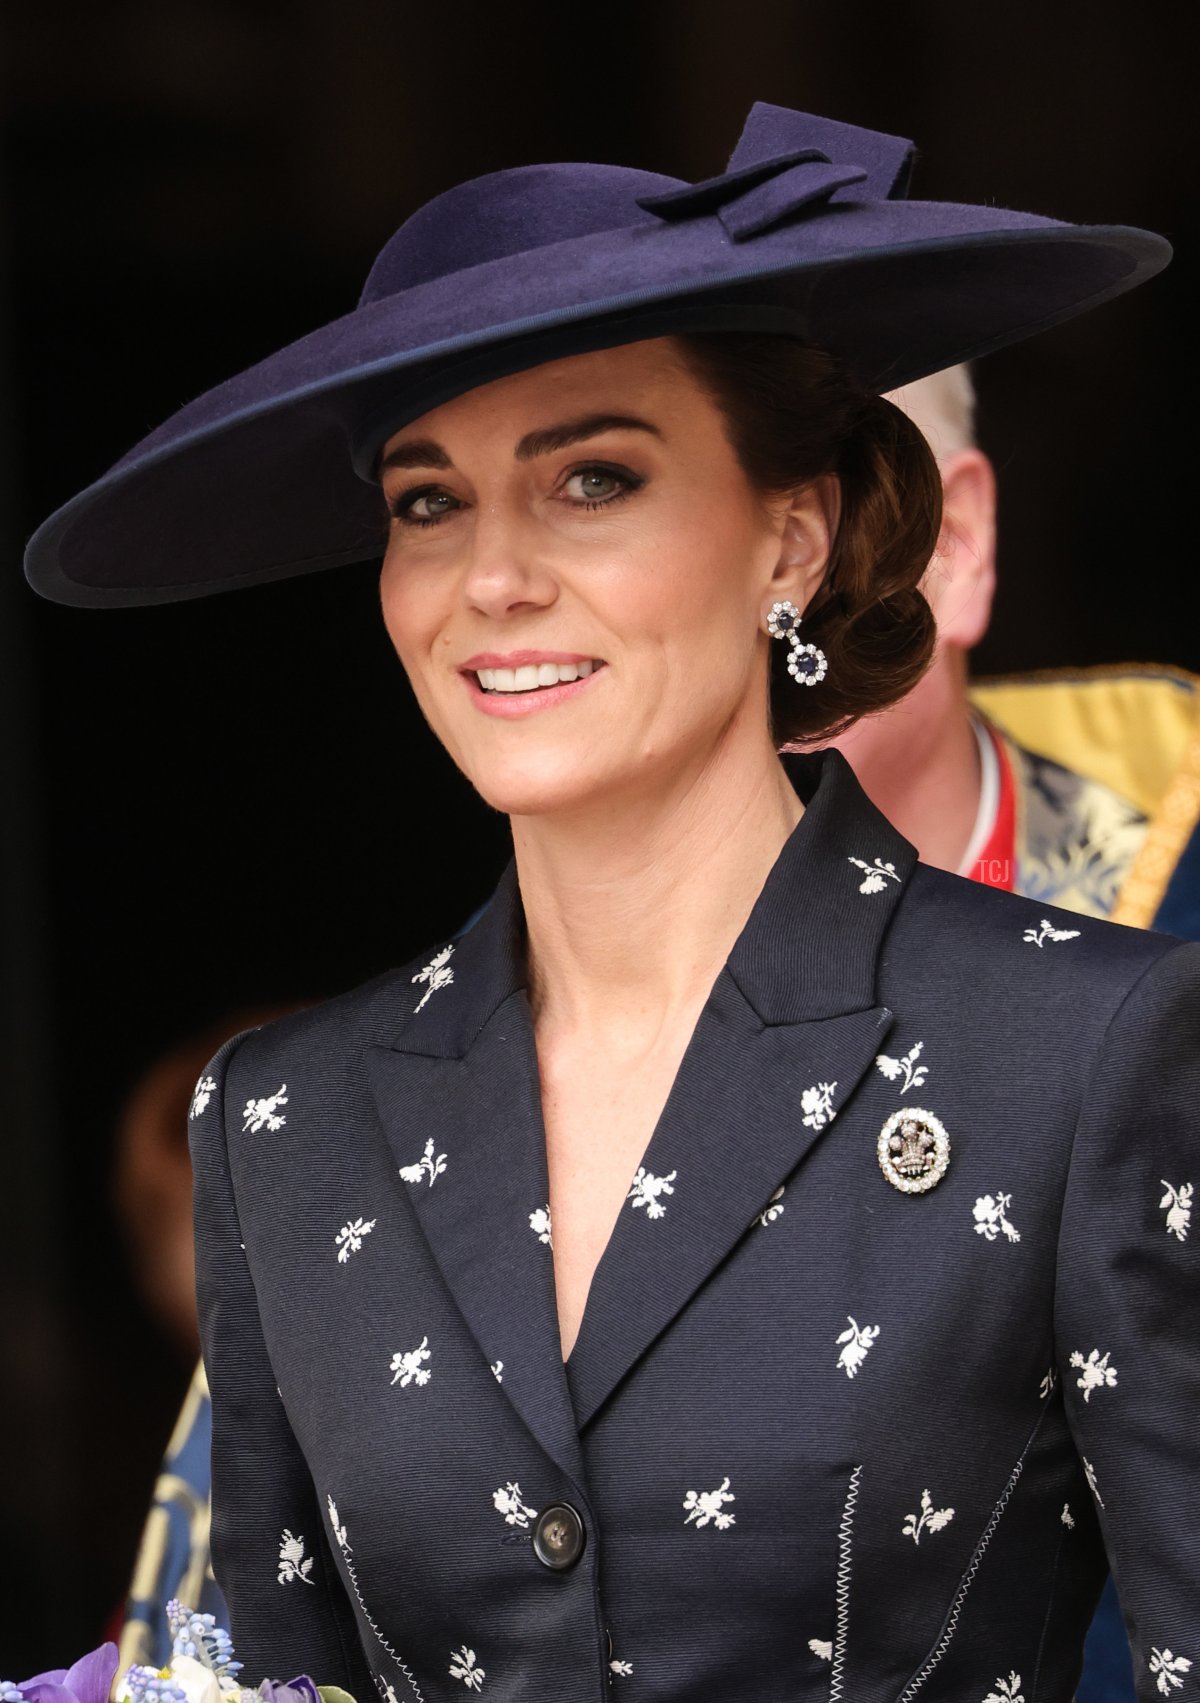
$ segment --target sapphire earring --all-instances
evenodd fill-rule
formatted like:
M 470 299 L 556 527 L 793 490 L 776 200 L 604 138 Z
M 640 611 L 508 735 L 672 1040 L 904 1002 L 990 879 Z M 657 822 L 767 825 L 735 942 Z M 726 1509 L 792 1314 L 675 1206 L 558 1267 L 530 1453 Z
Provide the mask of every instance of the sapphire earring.
M 801 613 L 791 601 L 776 601 L 769 610 L 766 623 L 768 631 L 773 638 L 789 641 L 791 648 L 787 661 L 788 671 L 796 682 L 808 686 L 815 686 L 825 678 L 828 668 L 827 659 L 820 647 L 800 641 Z

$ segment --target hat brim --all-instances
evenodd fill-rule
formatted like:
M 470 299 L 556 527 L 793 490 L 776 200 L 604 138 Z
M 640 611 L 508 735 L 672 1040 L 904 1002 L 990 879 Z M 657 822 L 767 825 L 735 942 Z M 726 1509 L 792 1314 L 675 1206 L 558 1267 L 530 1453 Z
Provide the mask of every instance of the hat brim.
M 754 303 L 784 312 L 805 339 L 840 356 L 862 387 L 881 392 L 1021 340 L 1135 287 L 1167 264 L 1171 246 L 1153 233 L 1121 226 L 1076 226 L 997 209 L 892 200 L 827 209 L 819 224 L 794 221 L 743 245 L 730 242 L 714 218 L 591 235 L 487 263 L 371 303 L 309 335 L 182 408 L 105 475 L 49 518 L 31 538 L 24 561 L 30 584 L 47 598 L 82 607 L 125 607 L 181 600 L 379 557 L 387 533 L 381 493 L 355 473 L 352 457 L 365 425 L 394 408 L 392 430 L 446 397 L 479 384 L 480 352 L 491 351 L 491 376 L 537 364 L 548 345 L 561 354 L 654 336 L 658 310 L 695 308 L 699 326 L 707 304 Z

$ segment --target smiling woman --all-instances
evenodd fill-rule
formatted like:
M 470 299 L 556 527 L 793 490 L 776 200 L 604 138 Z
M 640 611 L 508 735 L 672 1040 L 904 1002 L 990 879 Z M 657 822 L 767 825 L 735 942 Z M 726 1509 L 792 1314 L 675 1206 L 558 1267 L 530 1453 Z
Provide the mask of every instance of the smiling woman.
M 1200 1100 L 1200 951 L 1091 920 L 1064 929 L 1020 899 L 923 867 L 833 752 L 779 759 L 782 740 L 812 741 L 904 695 L 929 660 L 933 624 L 919 587 L 939 532 L 939 478 L 923 439 L 877 392 L 1081 312 L 1158 270 L 1167 248 L 1148 233 L 907 200 L 909 144 L 776 108 L 756 107 L 726 173 L 697 186 L 613 167 L 534 166 L 460 186 L 417 212 L 380 254 L 358 309 L 188 407 L 40 530 L 29 574 L 46 593 L 84 604 L 156 601 L 380 555 L 382 617 L 423 711 L 451 758 L 512 826 L 515 860 L 481 919 L 412 964 L 328 1004 L 233 1038 L 207 1068 L 192 1116 L 201 1330 L 213 1402 L 213 1552 L 249 1669 L 312 1672 L 393 1703 L 478 1692 L 507 1703 L 583 1703 L 618 1685 L 656 1703 L 777 1703 L 781 1697 L 1069 1702 L 1089 1614 L 1108 1562 L 1117 1575 L 1145 1700 L 1200 1662 L 1192 1431 L 1200 1380 L 1191 1327 L 1200 1281 L 1186 1238 Z

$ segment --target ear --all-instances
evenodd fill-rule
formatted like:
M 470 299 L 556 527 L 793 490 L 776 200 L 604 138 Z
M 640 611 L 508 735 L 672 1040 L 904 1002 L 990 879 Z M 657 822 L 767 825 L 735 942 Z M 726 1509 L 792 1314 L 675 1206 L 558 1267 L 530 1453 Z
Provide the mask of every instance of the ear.
M 769 588 L 772 599 L 789 599 L 803 612 L 825 574 L 840 515 L 841 504 L 840 487 L 836 476 L 826 475 L 814 480 L 790 497 L 780 516 L 781 526 L 778 555 L 772 574 Z
M 981 641 L 989 623 L 995 588 L 995 520 L 996 492 L 994 471 L 988 458 L 978 448 L 967 448 L 952 453 L 940 462 L 943 485 L 943 520 L 937 548 L 922 585 L 936 619 L 939 643 L 967 651 Z

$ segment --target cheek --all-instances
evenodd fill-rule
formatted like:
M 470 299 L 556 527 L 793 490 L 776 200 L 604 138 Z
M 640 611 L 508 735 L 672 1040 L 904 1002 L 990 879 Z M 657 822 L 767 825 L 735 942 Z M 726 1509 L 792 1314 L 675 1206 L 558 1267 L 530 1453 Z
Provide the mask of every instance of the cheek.
M 398 561 L 394 552 L 390 550 L 385 556 L 380 578 L 380 598 L 384 624 L 396 652 L 410 674 L 419 671 L 445 621 L 445 592 L 437 576 L 424 573 L 411 563 Z

